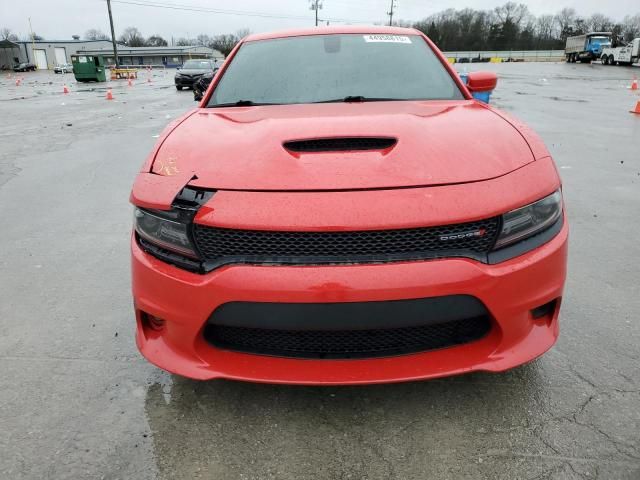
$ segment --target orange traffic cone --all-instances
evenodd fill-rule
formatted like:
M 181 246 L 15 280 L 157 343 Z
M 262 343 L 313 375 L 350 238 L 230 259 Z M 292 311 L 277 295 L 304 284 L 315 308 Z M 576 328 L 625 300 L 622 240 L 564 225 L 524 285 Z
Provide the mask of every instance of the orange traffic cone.
M 107 91 L 106 98 L 108 100 L 112 100 L 114 99 L 111 88 L 110 87 Z
M 640 99 L 636 104 L 635 109 L 630 111 L 632 113 L 640 115 Z
M 65 84 L 63 88 L 63 93 L 66 94 L 70 93 L 69 92 L 69 90 L 67 86 Z
M 20 86 L 21 82 L 21 79 L 17 78 L 19 79 L 16 79 L 15 84 L 16 86 Z
M 634 78 L 631 85 L 631 90 L 638 90 L 638 80 Z

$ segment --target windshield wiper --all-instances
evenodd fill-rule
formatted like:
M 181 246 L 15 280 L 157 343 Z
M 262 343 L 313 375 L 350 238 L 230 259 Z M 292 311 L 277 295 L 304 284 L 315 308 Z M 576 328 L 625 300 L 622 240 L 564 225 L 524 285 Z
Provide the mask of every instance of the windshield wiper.
M 249 100 L 237 100 L 239 101 L 226 103 L 210 105 L 210 108 L 222 107 L 239 106 L 254 106 L 275 105 L 279 105 L 278 103 L 274 103 L 256 102 Z
M 349 103 L 373 102 L 380 101 L 394 101 L 403 100 L 405 99 L 397 98 L 371 97 L 367 97 L 360 95 L 353 95 L 335 99 L 313 102 L 314 103 L 342 103 L 340 102 Z

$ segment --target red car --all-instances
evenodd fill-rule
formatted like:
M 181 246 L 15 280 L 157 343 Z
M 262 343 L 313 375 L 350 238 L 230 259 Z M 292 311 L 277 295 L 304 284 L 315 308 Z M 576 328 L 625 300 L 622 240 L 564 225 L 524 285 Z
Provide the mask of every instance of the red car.
M 558 316 L 566 273 L 568 228 L 563 211 L 561 182 L 552 158 L 540 139 L 522 123 L 471 97 L 496 87 L 495 74 L 469 73 L 466 86 L 432 42 L 416 29 L 341 26 L 248 36 L 234 49 L 197 108 L 168 126 L 135 180 L 130 200 L 135 205 L 135 226 L 131 241 L 133 291 L 139 349 L 148 360 L 169 372 L 196 379 L 224 378 L 259 382 L 305 384 L 362 384 L 426 379 L 475 371 L 501 372 L 537 358 L 552 346 L 558 337 Z

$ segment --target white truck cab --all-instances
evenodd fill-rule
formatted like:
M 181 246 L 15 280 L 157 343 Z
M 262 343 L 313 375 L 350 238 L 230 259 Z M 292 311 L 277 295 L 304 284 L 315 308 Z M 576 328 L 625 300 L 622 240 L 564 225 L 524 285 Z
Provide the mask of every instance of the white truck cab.
M 631 42 L 624 46 L 616 47 L 604 47 L 600 58 L 603 65 L 631 65 L 638 62 L 640 59 L 640 37 L 639 37 L 632 40 Z

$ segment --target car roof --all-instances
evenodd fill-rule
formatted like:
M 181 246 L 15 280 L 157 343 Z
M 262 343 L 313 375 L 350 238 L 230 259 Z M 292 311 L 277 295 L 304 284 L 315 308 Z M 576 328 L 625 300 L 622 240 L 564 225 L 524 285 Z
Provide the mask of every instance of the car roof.
M 375 34 L 398 35 L 411 35 L 422 34 L 418 30 L 411 28 L 367 25 L 357 26 L 341 25 L 343 26 L 338 26 L 316 27 L 300 29 L 291 29 L 272 32 L 252 34 L 248 36 L 243 40 L 247 42 L 252 41 L 299 36 L 323 35 L 334 34 Z

